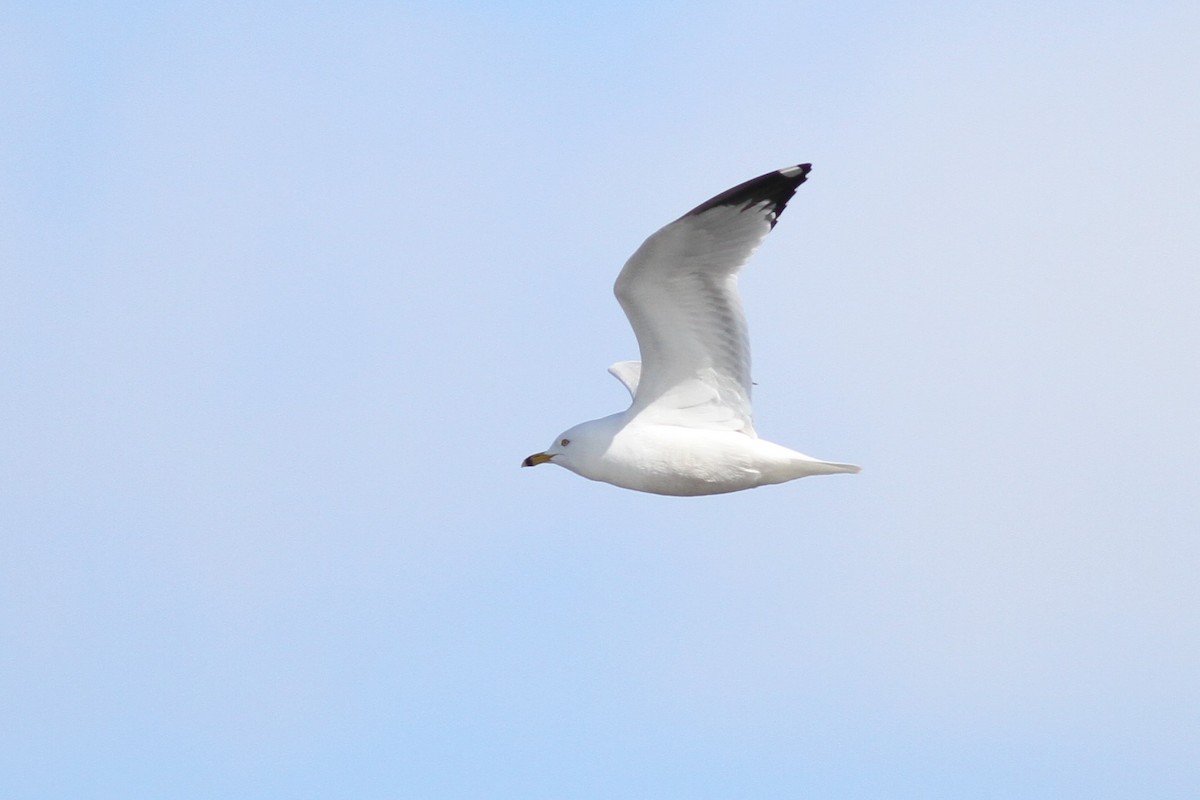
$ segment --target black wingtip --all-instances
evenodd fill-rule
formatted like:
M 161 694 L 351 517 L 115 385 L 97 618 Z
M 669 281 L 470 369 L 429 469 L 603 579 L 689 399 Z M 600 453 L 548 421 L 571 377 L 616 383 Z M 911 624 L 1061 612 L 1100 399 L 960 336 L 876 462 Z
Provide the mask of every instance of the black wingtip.
M 809 163 L 803 163 L 767 173 L 738 185 L 712 198 L 688 212 L 685 217 L 699 214 L 720 206 L 737 206 L 744 209 L 763 204 L 768 204 L 769 223 L 773 227 L 789 201 L 801 184 L 805 182 L 813 166 Z

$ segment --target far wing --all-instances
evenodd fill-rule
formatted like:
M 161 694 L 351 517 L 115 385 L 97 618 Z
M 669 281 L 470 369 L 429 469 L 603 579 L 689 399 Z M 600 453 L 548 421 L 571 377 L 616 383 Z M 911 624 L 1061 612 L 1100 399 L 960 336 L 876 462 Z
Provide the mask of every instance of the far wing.
M 608 372 L 617 378 L 628 390 L 632 398 L 636 399 L 637 390 L 640 377 L 641 366 L 640 362 L 634 361 L 621 361 L 613 364 L 608 368 Z
M 649 237 L 627 262 L 615 283 L 615 293 L 635 332 L 641 354 L 641 371 L 632 408 L 637 413 L 651 413 L 680 425 L 741 430 L 753 436 L 750 396 L 750 353 L 746 323 L 737 286 L 737 273 L 754 253 L 812 167 L 807 163 L 765 174 L 712 198 Z

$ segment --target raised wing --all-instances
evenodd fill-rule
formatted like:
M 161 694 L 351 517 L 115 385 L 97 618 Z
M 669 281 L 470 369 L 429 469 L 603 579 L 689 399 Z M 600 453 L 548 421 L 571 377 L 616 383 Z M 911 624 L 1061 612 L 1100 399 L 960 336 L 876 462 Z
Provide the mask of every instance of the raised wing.
M 750 353 L 746 323 L 737 286 L 737 274 L 768 234 L 799 185 L 805 181 L 812 165 L 802 164 L 765 174 L 712 198 L 650 236 L 625 264 L 613 289 L 636 334 L 641 354 L 641 372 L 631 409 L 636 414 L 653 414 L 679 425 L 741 430 L 752 436 Z

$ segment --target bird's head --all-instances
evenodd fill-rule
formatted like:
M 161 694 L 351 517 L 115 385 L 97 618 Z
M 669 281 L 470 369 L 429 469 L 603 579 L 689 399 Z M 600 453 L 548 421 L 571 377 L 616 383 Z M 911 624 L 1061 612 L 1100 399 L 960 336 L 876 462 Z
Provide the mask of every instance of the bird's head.
M 613 417 L 588 421 L 575 426 L 559 434 L 545 451 L 531 455 L 522 462 L 522 467 L 529 467 L 547 463 L 552 463 L 561 466 L 586 477 L 592 476 L 612 442 L 613 436 L 618 428 L 614 423 L 617 415 Z

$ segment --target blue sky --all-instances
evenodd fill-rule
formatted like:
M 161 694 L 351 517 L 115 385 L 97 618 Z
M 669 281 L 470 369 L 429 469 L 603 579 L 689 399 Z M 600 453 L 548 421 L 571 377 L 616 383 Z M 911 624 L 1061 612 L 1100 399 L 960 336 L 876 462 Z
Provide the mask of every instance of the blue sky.
M 778 3 L 610 4 L 6 4 L 0 22 L 0 664 L 0 790 L 11 798 L 565 798 L 1186 798 L 1200 793 L 1200 498 L 1200 367 L 1200 110 L 1194 101 L 1200 14 L 1193 3 Z M 820 457 L 863 464 L 864 472 L 704 499 L 643 496 L 518 462 L 571 423 L 620 410 L 627 396 L 603 368 L 637 352 L 610 283 L 644 236 L 711 195 L 759 173 L 802 160 L 815 169 L 742 279 L 755 354 L 756 426 L 765 437 Z

